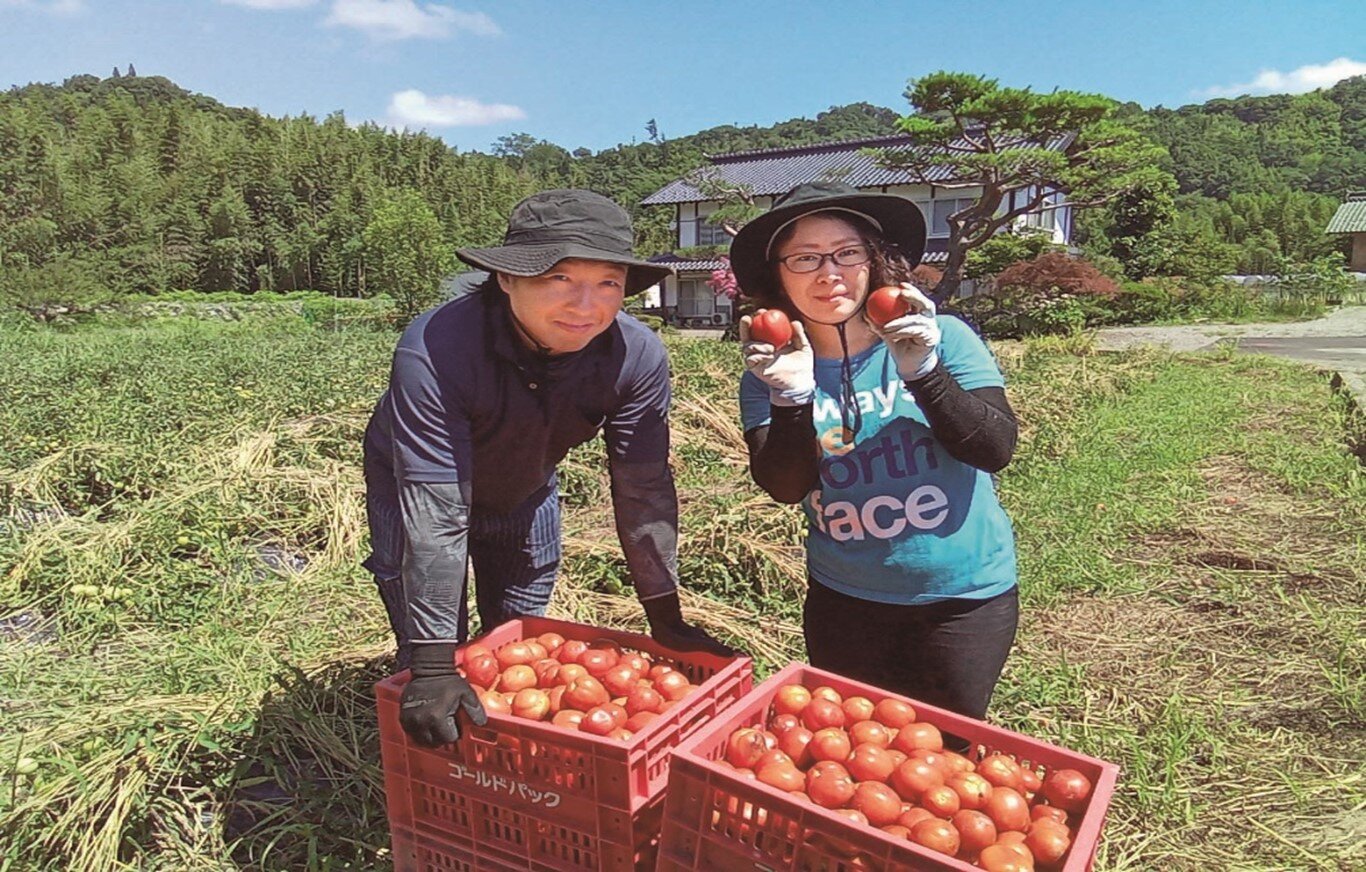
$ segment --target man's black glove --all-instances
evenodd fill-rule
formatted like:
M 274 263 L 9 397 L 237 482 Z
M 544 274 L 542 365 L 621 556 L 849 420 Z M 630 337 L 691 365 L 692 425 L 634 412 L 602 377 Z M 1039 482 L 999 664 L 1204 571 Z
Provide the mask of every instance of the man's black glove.
M 685 622 L 682 616 L 678 593 L 675 591 L 669 594 L 642 601 L 650 627 L 652 637 L 667 648 L 678 651 L 701 651 L 722 656 L 734 656 L 736 652 L 714 638 L 701 628 Z
M 415 644 L 412 656 L 412 678 L 403 690 L 399 720 L 408 735 L 419 744 L 432 747 L 456 741 L 461 734 L 456 715 L 462 709 L 477 727 L 487 724 L 487 716 L 473 688 L 458 674 L 454 665 L 455 644 Z

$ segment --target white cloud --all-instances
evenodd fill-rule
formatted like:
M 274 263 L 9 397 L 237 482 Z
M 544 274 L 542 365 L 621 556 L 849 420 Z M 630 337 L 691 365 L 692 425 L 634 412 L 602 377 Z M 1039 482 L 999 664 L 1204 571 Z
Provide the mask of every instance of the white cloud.
M 1366 63 L 1341 57 L 1324 64 L 1303 66 L 1289 72 L 1268 69 L 1260 71 L 1252 81 L 1246 83 L 1211 87 L 1199 92 L 1202 96 L 1217 97 L 1232 97 L 1246 94 L 1303 93 L 1321 88 L 1330 87 L 1340 80 L 1366 73 Z
M 272 10 L 299 8 L 314 5 L 318 0 L 219 0 L 223 3 L 248 7 L 253 9 Z
M 442 38 L 450 35 L 452 31 L 464 31 L 481 36 L 494 36 L 501 33 L 496 23 L 483 12 L 462 12 L 447 6 L 435 4 L 420 5 L 414 0 L 334 0 L 330 13 L 325 23 L 330 26 L 350 27 L 359 30 L 376 39 Z
M 415 88 L 392 94 L 388 109 L 388 121 L 396 127 L 412 127 L 416 128 L 488 125 L 504 121 L 525 119 L 526 114 L 520 107 L 506 104 L 485 104 L 471 98 L 452 96 L 430 96 Z
M 58 15 L 74 15 L 85 11 L 85 0 L 32 0 L 0 0 L 0 9 L 10 8 L 43 12 Z

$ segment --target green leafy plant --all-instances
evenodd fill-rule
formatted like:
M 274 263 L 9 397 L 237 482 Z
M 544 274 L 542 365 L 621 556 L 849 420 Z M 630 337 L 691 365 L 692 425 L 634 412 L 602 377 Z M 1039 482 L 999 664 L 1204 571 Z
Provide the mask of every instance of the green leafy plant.
M 383 293 L 394 299 L 397 317 L 404 323 L 440 301 L 440 282 L 453 270 L 455 262 L 454 247 L 445 240 L 437 218 L 423 198 L 415 191 L 403 190 L 395 193 L 378 208 L 363 233 L 367 270 L 367 290 L 371 295 Z

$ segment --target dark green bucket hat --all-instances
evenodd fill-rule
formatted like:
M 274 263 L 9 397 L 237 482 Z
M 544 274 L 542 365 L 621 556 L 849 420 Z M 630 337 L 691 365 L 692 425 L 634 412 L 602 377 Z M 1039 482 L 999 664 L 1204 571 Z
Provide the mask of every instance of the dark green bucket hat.
M 819 181 L 798 185 L 777 201 L 771 210 L 746 224 L 731 243 L 730 262 L 741 291 L 749 296 L 771 294 L 773 253 L 770 249 L 773 239 L 792 222 L 811 213 L 828 211 L 855 215 L 872 224 L 886 241 L 894 245 L 913 267 L 919 264 L 925 248 L 926 230 L 923 213 L 913 202 L 899 195 L 863 192 L 842 181 Z
M 456 254 L 466 263 L 482 269 L 519 276 L 542 275 L 562 259 L 571 258 L 609 262 L 628 266 L 625 295 L 637 294 L 672 273 L 671 268 L 639 259 L 633 253 L 633 232 L 629 213 L 607 198 L 587 190 L 557 189 L 534 194 L 522 201 L 512 210 L 503 246 L 459 249 Z

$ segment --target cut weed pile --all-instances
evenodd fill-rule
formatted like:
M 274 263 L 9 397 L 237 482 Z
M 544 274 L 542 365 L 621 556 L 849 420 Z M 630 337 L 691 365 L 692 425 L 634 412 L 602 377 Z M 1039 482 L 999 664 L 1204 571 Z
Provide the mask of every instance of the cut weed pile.
M 359 458 L 360 431 L 386 376 L 393 334 L 319 331 L 296 318 L 234 324 L 168 322 L 73 331 L 0 331 L 0 427 L 0 695 L 0 869 L 321 869 L 386 867 L 388 838 L 370 685 L 392 668 L 381 605 L 359 563 L 365 546 Z M 1316 375 L 1259 360 L 1092 354 L 1086 341 L 1046 341 L 998 348 L 1023 425 L 1019 454 L 1000 482 L 1019 537 L 1025 622 L 993 708 L 997 722 L 1116 762 L 1124 768 L 1097 869 L 1341 869 L 1365 864 L 1363 575 L 1366 559 L 1366 482 L 1341 440 L 1346 412 Z M 680 490 L 685 614 L 756 655 L 762 673 L 802 656 L 799 609 L 804 590 L 801 513 L 774 505 L 750 483 L 735 404 L 739 351 L 730 343 L 673 341 L 675 464 Z M 600 446 L 577 449 L 562 468 L 567 549 L 552 614 L 637 631 L 644 627 L 616 543 Z

